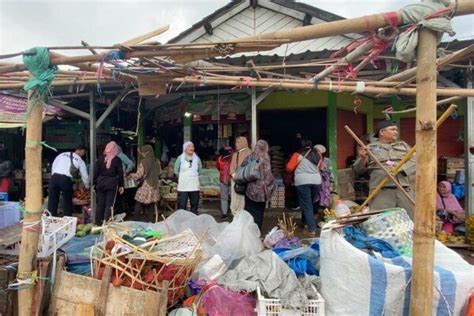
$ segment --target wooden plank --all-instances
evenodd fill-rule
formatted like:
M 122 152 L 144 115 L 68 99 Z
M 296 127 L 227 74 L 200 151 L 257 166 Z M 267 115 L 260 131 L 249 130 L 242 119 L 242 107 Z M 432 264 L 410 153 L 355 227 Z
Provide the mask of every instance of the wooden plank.
M 91 316 L 95 315 L 94 305 L 90 304 L 77 304 L 75 308 L 74 316 Z
M 139 95 L 142 96 L 151 96 L 162 95 L 166 94 L 166 81 L 158 77 L 159 78 L 148 76 L 137 76 L 138 81 Z
M 13 245 L 21 241 L 21 234 L 22 226 L 21 222 L 16 224 L 8 227 L 6 227 L 0 230 L 0 247 L 8 247 Z
M 108 293 L 111 277 L 111 273 L 112 271 L 110 266 L 107 266 L 104 270 L 100 287 L 98 302 L 98 303 L 95 310 L 96 314 L 100 316 L 104 316 L 106 312 L 107 302 Z
M 101 281 L 87 277 L 70 273 L 65 271 L 61 271 L 56 282 L 49 313 L 51 315 L 74 315 L 78 304 L 90 305 L 94 306 L 98 304 L 100 299 Z M 109 284 L 108 294 L 105 315 L 146 315 L 145 310 L 153 311 L 153 316 L 157 315 L 162 316 L 166 315 L 166 305 L 163 307 L 159 298 L 160 294 L 167 297 L 167 291 L 151 292 L 153 299 L 148 298 L 149 304 L 145 304 L 147 292 L 133 289 L 121 286 L 116 288 L 111 284 Z M 159 312 L 164 310 L 165 313 Z

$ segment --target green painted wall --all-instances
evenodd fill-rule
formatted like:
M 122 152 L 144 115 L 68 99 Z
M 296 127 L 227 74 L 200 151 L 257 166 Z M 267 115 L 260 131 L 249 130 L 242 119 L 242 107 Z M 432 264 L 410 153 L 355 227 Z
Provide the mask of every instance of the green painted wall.
M 278 110 L 299 109 L 320 108 L 328 106 L 328 96 L 330 92 L 326 91 L 310 90 L 312 91 L 277 91 L 272 93 L 261 102 L 258 106 L 258 110 Z M 348 93 L 337 93 L 331 92 L 336 96 L 338 109 L 353 110 L 354 106 L 354 99 L 355 97 Z M 373 107 L 373 100 L 362 96 L 360 97 L 364 104 L 359 108 L 359 112 L 364 113 L 372 111 Z

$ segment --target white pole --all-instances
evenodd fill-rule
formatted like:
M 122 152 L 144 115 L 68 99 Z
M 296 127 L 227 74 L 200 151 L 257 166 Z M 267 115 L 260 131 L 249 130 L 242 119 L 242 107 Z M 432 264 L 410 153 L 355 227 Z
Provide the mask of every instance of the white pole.
M 251 140 L 252 148 L 256 148 L 255 147 L 257 140 L 257 107 L 256 92 L 256 88 L 252 86 L 251 91 Z

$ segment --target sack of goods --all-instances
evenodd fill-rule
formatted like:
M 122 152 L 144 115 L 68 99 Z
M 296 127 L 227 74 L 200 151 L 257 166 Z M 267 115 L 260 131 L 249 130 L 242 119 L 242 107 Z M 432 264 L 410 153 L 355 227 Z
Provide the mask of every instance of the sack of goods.
M 408 315 L 410 307 L 410 297 L 412 281 L 412 257 L 401 255 L 397 248 L 391 246 L 390 242 L 365 235 L 359 228 L 350 226 L 343 229 L 328 229 L 321 231 L 320 250 L 322 255 L 320 259 L 321 293 L 326 301 L 327 315 Z M 462 310 L 470 296 L 474 282 L 474 268 L 459 255 L 436 240 L 433 277 L 433 298 L 432 315 L 462 315 Z M 402 211 L 393 213 L 377 224 L 384 226 L 385 221 L 404 222 L 398 218 Z M 389 236 L 389 240 L 397 246 L 393 238 Z M 407 234 L 402 229 L 402 235 Z
M 283 175 L 285 170 L 285 161 L 284 154 L 280 146 L 274 146 L 270 148 L 269 153 L 271 161 L 272 173 L 276 178 L 282 178 Z

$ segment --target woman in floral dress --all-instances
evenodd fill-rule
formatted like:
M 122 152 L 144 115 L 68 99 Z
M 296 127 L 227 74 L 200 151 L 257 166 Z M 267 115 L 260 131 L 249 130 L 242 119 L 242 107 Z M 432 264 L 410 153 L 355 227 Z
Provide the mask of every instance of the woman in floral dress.
M 134 180 L 142 183 L 137 190 L 135 197 L 136 202 L 135 209 L 136 213 L 145 213 L 149 214 L 155 211 L 156 207 L 156 204 L 160 199 L 159 189 L 161 168 L 160 162 L 155 157 L 153 147 L 145 144 L 139 152 L 143 158 L 138 167 L 136 173 L 130 175 Z

